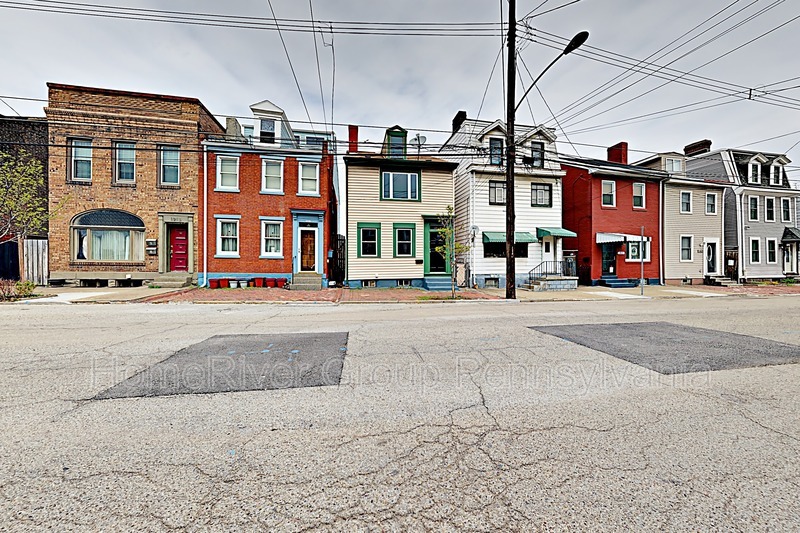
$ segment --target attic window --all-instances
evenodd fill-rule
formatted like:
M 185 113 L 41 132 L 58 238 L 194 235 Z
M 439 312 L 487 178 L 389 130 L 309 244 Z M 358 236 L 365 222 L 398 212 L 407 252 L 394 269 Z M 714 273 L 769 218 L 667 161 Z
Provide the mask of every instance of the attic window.
M 502 165 L 503 157 L 503 139 L 499 138 L 489 138 L 490 165 Z
M 406 134 L 402 131 L 388 131 L 387 133 L 388 153 L 389 157 L 396 158 L 405 158 L 406 154 Z
M 761 164 L 757 161 L 754 160 L 749 163 L 748 172 L 748 182 L 754 184 L 761 184 Z
M 778 186 L 782 184 L 782 166 L 779 164 L 773 164 L 771 167 L 771 185 L 778 185 Z
M 671 173 L 675 173 L 682 172 L 682 162 L 680 159 L 670 158 L 666 158 L 666 171 Z
M 531 143 L 531 148 L 532 166 L 535 168 L 543 168 L 544 164 L 544 143 L 536 141 Z
M 260 119 L 260 130 L 259 141 L 262 143 L 267 143 L 274 144 L 276 139 L 275 132 L 275 120 L 267 119 Z

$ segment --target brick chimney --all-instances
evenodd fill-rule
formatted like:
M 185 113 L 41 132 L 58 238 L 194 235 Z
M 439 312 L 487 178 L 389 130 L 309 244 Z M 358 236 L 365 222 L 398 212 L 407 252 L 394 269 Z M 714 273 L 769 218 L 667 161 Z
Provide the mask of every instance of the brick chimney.
M 452 122 L 452 133 L 456 133 L 460 128 L 467 118 L 467 112 L 460 109 L 456 114 Z
M 358 133 L 359 129 L 357 125 L 348 125 L 349 139 L 349 143 L 348 152 L 358 152 L 359 147 L 358 140 Z
M 241 125 L 238 120 L 234 117 L 226 117 L 226 139 L 231 140 L 239 141 L 243 141 L 244 137 L 242 134 L 242 130 Z
M 684 149 L 684 153 L 687 157 L 701 154 L 710 152 L 712 143 L 712 141 L 708 139 L 703 139 L 705 140 L 698 141 L 685 146 Z
M 607 160 L 611 162 L 623 164 L 628 164 L 628 143 L 623 141 L 607 149 Z

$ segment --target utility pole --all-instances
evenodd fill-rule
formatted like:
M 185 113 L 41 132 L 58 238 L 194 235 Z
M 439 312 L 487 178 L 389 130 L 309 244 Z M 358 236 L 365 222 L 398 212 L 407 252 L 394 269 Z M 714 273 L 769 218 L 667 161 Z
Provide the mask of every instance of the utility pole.
M 516 299 L 515 279 L 516 273 L 514 252 L 515 230 L 515 177 L 514 172 L 515 168 L 515 137 L 514 130 L 516 105 L 515 107 L 516 65 L 516 0 L 508 0 L 509 6 L 507 89 L 506 142 L 506 277 L 506 299 Z

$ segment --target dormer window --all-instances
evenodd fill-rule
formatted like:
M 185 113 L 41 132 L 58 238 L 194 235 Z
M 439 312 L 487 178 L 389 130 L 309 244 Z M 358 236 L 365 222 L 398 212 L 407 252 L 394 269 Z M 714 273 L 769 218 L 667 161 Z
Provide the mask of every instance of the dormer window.
M 254 132 L 254 127 L 251 125 L 244 125 L 243 128 L 243 134 L 245 138 L 249 141 L 252 141 Z
M 782 165 L 778 164 L 773 164 L 771 167 L 771 172 L 770 181 L 771 185 L 775 185 L 778 186 L 782 185 L 783 180 L 782 179 Z
M 531 150 L 532 166 L 535 168 L 543 168 L 544 164 L 544 143 L 539 141 L 535 141 L 531 143 Z
M 260 128 L 259 141 L 262 143 L 274 144 L 276 142 L 275 125 L 275 120 L 271 119 L 259 119 Z
M 489 141 L 490 165 L 502 165 L 503 159 L 503 147 L 504 143 L 502 138 L 490 138 Z
M 753 184 L 762 184 L 761 175 L 762 163 L 766 162 L 762 155 L 757 155 L 750 160 L 748 164 L 748 183 Z
M 399 129 L 395 130 L 391 130 L 387 131 L 387 148 L 388 156 L 392 158 L 405 158 L 406 154 L 406 131 Z
M 666 158 L 665 170 L 670 173 L 679 173 L 683 171 L 682 163 L 682 159 L 670 158 Z

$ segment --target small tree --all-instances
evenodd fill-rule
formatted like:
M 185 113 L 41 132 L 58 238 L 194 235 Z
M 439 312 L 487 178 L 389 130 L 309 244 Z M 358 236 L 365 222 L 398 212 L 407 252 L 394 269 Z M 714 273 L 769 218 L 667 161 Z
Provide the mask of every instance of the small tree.
M 45 232 L 50 216 L 48 212 L 45 177 L 42 164 L 25 151 L 21 150 L 15 155 L 0 152 L 0 241 L 9 240 L 20 242 L 31 235 Z
M 457 229 L 453 207 L 448 205 L 446 209 L 446 213 L 439 216 L 439 221 L 440 227 L 437 231 L 442 237 L 443 243 L 435 248 L 435 251 L 441 255 L 450 268 L 451 278 L 451 297 L 455 298 L 456 287 L 457 283 L 457 258 L 470 250 L 470 246 L 457 242 L 456 237 Z

